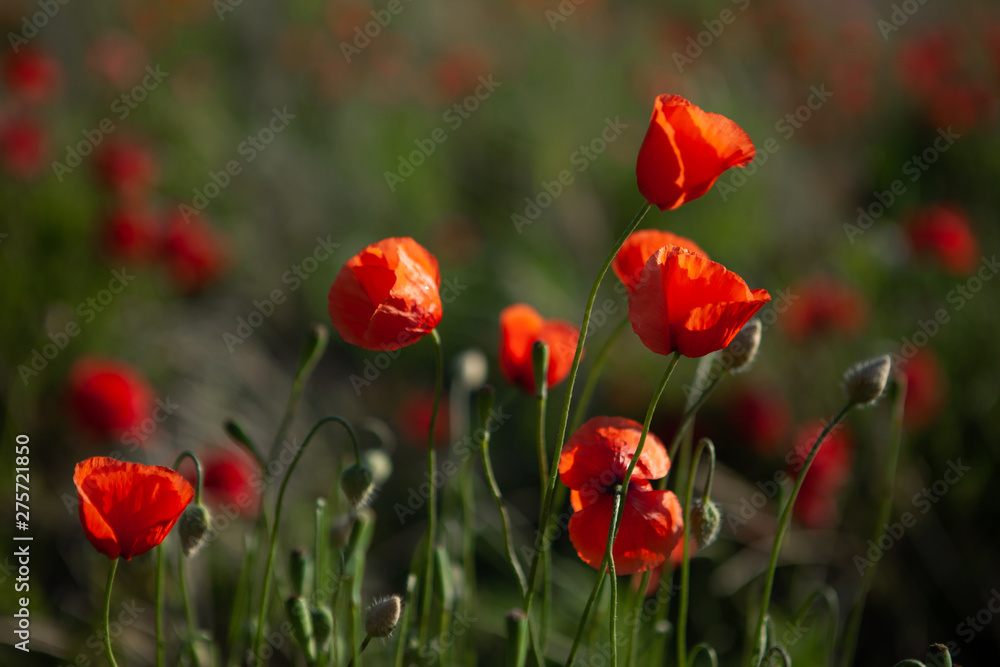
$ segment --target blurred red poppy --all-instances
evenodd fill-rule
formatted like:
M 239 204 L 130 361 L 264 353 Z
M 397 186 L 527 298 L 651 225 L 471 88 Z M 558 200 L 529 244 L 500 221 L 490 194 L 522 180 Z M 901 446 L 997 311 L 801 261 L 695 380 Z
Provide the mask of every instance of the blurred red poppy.
M 45 132 L 41 126 L 33 120 L 28 118 L 13 118 L 0 122 L 0 151 L 5 169 L 11 174 L 24 178 L 34 176 L 39 172 L 45 161 L 47 152 Z
M 838 426 L 827 436 L 814 459 L 797 497 L 793 512 L 796 519 L 809 528 L 817 529 L 831 527 L 837 521 L 839 497 L 849 478 L 853 456 L 852 440 L 845 426 Z M 787 459 L 791 464 L 791 477 L 797 477 L 812 447 L 823 428 L 822 423 L 801 427 L 794 439 L 794 449 Z
M 117 362 L 94 357 L 85 357 L 76 362 L 70 372 L 68 384 L 68 403 L 76 423 L 84 430 L 95 437 L 117 439 L 151 418 L 154 405 L 154 392 L 145 379 L 130 366 Z
M 570 538 L 580 558 L 594 568 L 600 567 L 605 553 L 614 506 L 614 487 L 621 483 L 638 446 L 642 425 L 629 419 L 612 417 L 595 417 L 583 424 L 568 440 L 561 453 L 559 471 L 563 483 L 571 489 L 570 497 L 574 512 L 569 523 Z M 672 552 L 681 536 L 683 522 L 680 504 L 673 492 L 653 490 L 649 480 L 663 477 L 669 469 L 670 463 L 665 447 L 655 435 L 649 432 L 641 455 L 633 471 L 612 552 L 617 575 L 622 575 L 645 571 L 662 563 Z
M 820 335 L 833 331 L 838 331 L 849 334 L 858 334 L 865 328 L 868 318 L 868 309 L 864 298 L 852 288 L 830 277 L 820 276 L 791 288 L 791 294 L 797 298 L 783 314 L 780 321 L 787 335 L 794 340 Z
M 36 104 L 47 102 L 53 98 L 60 84 L 61 72 L 58 62 L 44 52 L 29 47 L 8 52 L 3 61 L 3 74 L 5 83 L 12 95 L 22 100 Z
M 629 296 L 629 317 L 633 329 L 645 346 L 655 353 L 666 355 L 678 351 L 687 357 L 700 357 L 727 346 L 746 323 L 772 297 L 763 289 L 750 290 L 741 277 L 705 257 L 677 247 L 666 247 L 657 251 L 646 263 L 640 280 Z
M 732 167 L 747 165 L 755 156 L 755 148 L 746 133 L 731 120 L 718 114 L 706 112 L 678 95 L 659 95 L 656 99 L 649 127 L 639 151 L 636 170 L 639 191 L 647 201 L 663 210 L 674 209 L 705 194 L 723 172 Z
M 904 407 L 904 423 L 907 429 L 915 431 L 925 427 L 935 421 L 941 412 L 947 392 L 947 379 L 935 354 L 928 348 L 921 348 L 912 356 L 901 363 L 898 369 L 906 376 L 907 386 Z
M 440 274 L 436 258 L 410 237 L 393 237 L 369 245 L 344 264 L 330 289 L 328 300 L 329 314 L 335 328 L 346 342 L 371 350 L 394 350 L 413 344 L 432 331 L 441 321 Z
M 161 248 L 171 279 L 179 291 L 184 294 L 194 294 L 210 285 L 228 268 L 229 260 L 225 244 L 218 234 L 201 216 L 189 213 L 183 213 L 178 210 L 172 214 L 167 222 Z
M 979 244 L 971 229 L 967 215 L 955 206 L 937 205 L 928 207 L 911 215 L 906 228 L 908 238 L 915 252 L 936 259 L 949 272 L 955 275 L 968 275 L 976 269 L 980 259 Z
M 202 481 L 204 490 L 214 504 L 236 506 L 241 514 L 255 515 L 260 502 L 260 492 L 263 487 L 263 479 L 256 464 L 247 456 L 241 452 L 235 452 L 225 448 L 221 448 L 201 456 L 203 472 Z M 194 479 L 185 475 L 190 482 Z
M 759 452 L 765 454 L 773 452 L 787 432 L 791 421 L 791 409 L 786 400 L 774 390 L 763 391 L 749 386 L 739 391 L 729 402 L 729 420 L 734 431 L 752 447 Z
M 106 145 L 97 153 L 96 164 L 99 175 L 106 184 L 122 195 L 133 196 L 144 193 L 156 180 L 158 171 L 154 157 L 145 146 L 131 139 L 108 139 Z
M 664 231 L 651 229 L 637 231 L 630 235 L 613 260 L 612 268 L 630 294 L 639 281 L 646 263 L 655 252 L 665 246 L 677 246 L 708 258 L 708 254 L 690 239 Z
M 108 457 L 94 457 L 76 464 L 74 480 L 78 493 L 80 520 L 87 538 L 97 550 L 112 560 L 122 556 L 126 560 L 147 552 L 163 541 L 193 497 L 194 491 L 191 486 L 180 474 L 166 467 L 123 462 Z
M 155 216 L 139 207 L 126 207 L 113 211 L 106 221 L 103 234 L 103 245 L 111 255 L 133 261 L 150 259 L 157 253 L 160 239 L 160 226 Z
M 400 435 L 403 442 L 415 447 L 426 448 L 431 415 L 433 410 L 434 392 L 430 390 L 409 391 L 399 405 L 396 423 Z M 442 447 L 448 445 L 450 426 L 450 419 L 447 394 L 442 394 L 435 423 L 434 443 L 435 447 Z
M 569 375 L 579 338 L 579 329 L 566 321 L 555 319 L 544 320 L 532 307 L 525 304 L 515 304 L 504 309 L 500 315 L 499 350 L 500 367 L 505 379 L 532 395 L 536 393 L 533 365 L 533 346 L 536 341 L 544 341 L 549 347 L 549 363 L 545 386 L 550 388 L 562 382 Z

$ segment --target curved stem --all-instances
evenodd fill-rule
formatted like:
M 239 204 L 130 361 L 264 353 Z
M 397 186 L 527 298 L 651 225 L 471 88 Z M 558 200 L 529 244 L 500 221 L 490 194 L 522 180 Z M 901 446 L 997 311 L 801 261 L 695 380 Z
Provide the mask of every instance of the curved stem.
M 543 519 L 539 534 L 543 536 L 547 534 L 551 515 L 552 500 L 558 479 L 558 456 L 565 441 L 573 392 L 594 305 L 601 284 L 617 253 L 628 237 L 638 226 L 652 205 L 645 202 L 633 219 L 619 237 L 601 268 L 590 293 L 585 309 L 576 350 L 567 383 L 558 433 L 554 450 L 548 485 L 543 496 Z M 525 594 L 524 607 L 525 613 L 530 613 L 541 549 L 535 549 L 528 577 L 528 586 Z
M 715 451 L 714 444 L 707 438 L 700 442 L 689 470 L 687 482 L 685 486 L 685 498 L 683 506 L 683 539 L 681 570 L 681 584 L 677 631 L 677 659 L 678 667 L 685 667 L 687 663 L 686 638 L 689 586 L 690 552 L 690 519 L 694 482 L 702 453 L 708 448 L 710 458 L 709 477 L 704 497 L 708 498 L 715 465 Z
M 104 629 L 104 642 L 108 657 L 109 663 L 112 667 L 117 667 L 117 663 L 113 655 L 109 627 L 110 604 L 112 588 L 116 570 L 119 564 L 120 558 L 113 559 L 111 568 L 108 575 L 105 594 L 103 619 Z
M 569 432 L 575 432 L 582 423 L 587 407 L 591 400 L 601 373 L 609 357 L 610 351 L 616 341 L 629 323 L 627 316 L 615 328 L 604 343 L 596 356 L 573 415 Z
M 320 427 L 330 422 L 336 422 L 342 425 L 347 431 L 356 447 L 358 441 L 354 430 L 346 420 L 337 416 L 330 416 L 319 420 L 312 428 L 299 448 L 284 477 L 278 494 L 275 512 L 274 525 L 270 537 L 268 556 L 266 562 L 255 638 L 252 648 L 252 655 L 258 656 L 263 636 L 265 619 L 269 597 L 270 582 L 284 496 L 289 481 L 296 466 L 311 440 Z
M 436 511 L 437 500 L 434 479 L 436 471 L 436 453 L 434 447 L 434 435 L 443 384 L 443 356 L 440 334 L 434 329 L 429 334 L 435 345 L 435 392 L 428 432 L 427 452 L 428 492 L 428 524 L 425 549 L 425 565 L 422 586 L 423 590 L 421 604 L 419 643 L 421 647 L 426 645 L 429 630 L 433 589 L 433 560 L 434 542 L 436 538 Z
M 765 647 L 758 646 L 767 617 L 778 558 L 784 536 L 790 523 L 792 511 L 800 489 L 815 457 L 825 438 L 846 415 L 855 404 L 849 402 L 826 426 L 817 438 L 798 475 L 790 496 L 785 505 L 779 520 L 778 529 L 773 546 L 765 579 L 756 631 L 751 638 L 755 645 L 755 649 L 752 653 L 751 662 L 757 655 L 766 654 Z M 763 656 L 758 663 L 753 663 L 751 667 L 756 667 L 764 661 Z
M 176 458 L 174 465 L 174 470 L 178 470 L 184 458 L 190 458 L 195 467 L 196 479 L 194 502 L 196 504 L 200 504 L 202 491 L 202 467 L 200 461 L 196 455 L 189 450 L 185 450 Z
M 688 657 L 688 664 L 693 665 L 696 658 L 703 651 L 707 656 L 713 667 L 718 667 L 718 659 L 716 651 L 711 646 L 706 643 L 702 642 L 693 647 Z
M 691 426 L 698 411 L 720 382 L 728 373 L 728 369 L 723 369 L 712 381 L 709 385 L 699 396 L 695 403 L 685 410 L 680 423 L 675 433 L 668 451 L 668 458 L 673 461 L 684 435 Z M 665 477 L 661 479 L 657 487 L 660 490 L 665 490 L 670 477 L 672 469 L 667 472 Z
M 893 384 L 895 391 L 893 406 L 890 447 L 885 470 L 878 517 L 875 527 L 874 543 L 878 543 L 884 533 L 891 513 L 896 473 L 901 446 L 905 399 L 907 389 L 905 376 L 900 376 Z M 873 562 L 868 566 L 856 601 L 852 609 L 845 629 L 841 654 L 841 665 L 848 667 L 853 661 L 857 638 L 864 610 L 866 598 L 873 582 L 876 566 Z
M 792 667 L 792 662 L 791 658 L 784 647 L 777 645 L 772 647 L 765 653 L 761 663 L 763 665 L 769 665 L 771 657 L 776 654 L 780 657 L 784 667 Z

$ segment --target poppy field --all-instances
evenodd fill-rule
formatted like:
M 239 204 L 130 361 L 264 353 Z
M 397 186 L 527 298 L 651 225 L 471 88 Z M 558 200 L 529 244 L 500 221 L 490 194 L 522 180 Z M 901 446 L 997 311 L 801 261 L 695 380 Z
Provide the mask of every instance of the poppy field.
M 303 666 L 871 667 L 1000 665 L 1000 550 L 992 492 L 1000 482 L 1000 227 L 1000 6 L 980 0 L 632 2 L 612 0 L 332 0 L 325 2 L 10 0 L 0 13 L 0 453 L 0 497 L 0 666 Z

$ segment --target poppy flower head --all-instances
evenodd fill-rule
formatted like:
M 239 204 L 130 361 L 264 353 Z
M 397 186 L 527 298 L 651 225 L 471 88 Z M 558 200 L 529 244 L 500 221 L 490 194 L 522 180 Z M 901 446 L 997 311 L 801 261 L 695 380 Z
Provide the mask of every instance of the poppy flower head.
M 369 350 L 394 350 L 413 344 L 436 327 L 442 316 L 439 267 L 436 258 L 410 237 L 387 238 L 366 247 L 344 264 L 331 287 L 328 299 L 329 313 L 335 328 L 345 341 Z
M 799 340 L 828 333 L 834 331 L 853 335 L 861 332 L 867 324 L 868 316 L 867 304 L 861 295 L 851 287 L 830 277 L 819 276 L 793 288 L 792 293 L 798 295 L 798 300 L 782 315 L 781 322 L 787 335 L 794 340 Z
M 747 388 L 740 391 L 729 403 L 729 420 L 737 434 L 759 453 L 764 454 L 774 451 L 789 429 L 791 422 L 791 409 L 786 400 L 776 391 L 763 391 Z
M 70 409 L 76 422 L 84 430 L 97 438 L 116 439 L 131 431 L 151 417 L 154 405 L 154 392 L 147 382 L 133 368 L 120 363 L 91 357 L 78 360 L 70 372 L 68 386 L 68 400 Z
M 677 351 L 688 357 L 700 357 L 726 347 L 756 312 L 772 298 L 764 289 L 750 290 L 741 277 L 706 257 L 678 247 L 666 247 L 659 250 L 647 261 L 640 280 L 629 296 L 629 318 L 633 329 L 645 346 L 655 353 L 667 355 Z
M 941 413 L 947 392 L 947 378 L 936 355 L 928 348 L 920 348 L 915 354 L 900 365 L 900 370 L 905 377 L 907 382 L 904 410 L 904 424 L 908 430 L 915 431 L 923 428 L 934 422 Z
M 143 209 L 135 207 L 120 208 L 112 213 L 106 221 L 102 240 L 105 249 L 113 256 L 132 261 L 148 260 L 156 254 L 160 237 L 160 226 L 155 217 Z
M 569 375 L 579 338 L 579 329 L 567 322 L 556 319 L 545 320 L 531 307 L 525 304 L 515 304 L 504 309 L 500 314 L 499 351 L 500 366 L 505 379 L 532 395 L 536 393 L 533 364 L 533 347 L 536 341 L 544 341 L 549 347 L 549 362 L 545 385 L 549 388 L 562 382 Z
M 254 476 L 259 474 L 258 467 L 243 454 L 220 449 L 204 457 L 202 463 L 203 471 L 202 480 L 203 488 L 214 503 L 236 505 L 244 512 L 255 515 L 259 504 L 260 496 L 259 490 L 254 483 Z
M 191 486 L 180 474 L 166 467 L 123 462 L 107 457 L 94 457 L 76 464 L 74 481 L 78 494 L 80 520 L 87 538 L 98 551 L 113 560 L 121 556 L 127 560 L 147 552 L 164 540 L 193 497 L 194 492 Z
M 176 288 L 183 294 L 194 294 L 206 288 L 225 272 L 229 264 L 228 254 L 222 238 L 201 216 L 178 210 L 170 216 L 165 226 L 161 247 L 161 252 L 166 261 L 168 272 Z
M 637 231 L 630 235 L 614 258 L 612 268 L 630 294 L 640 280 L 645 265 L 649 259 L 656 251 L 665 246 L 676 246 L 707 257 L 709 255 L 690 239 L 664 231 L 651 229 Z
M 3 60 L 3 75 L 6 86 L 18 98 L 36 104 L 46 102 L 53 97 L 61 82 L 61 71 L 58 63 L 48 55 L 36 49 L 30 48 L 23 48 L 15 52 L 11 50 Z
M 431 389 L 422 391 L 409 392 L 403 400 L 399 407 L 397 421 L 397 427 L 403 442 L 419 448 L 426 448 L 434 402 L 434 393 Z M 447 445 L 450 429 L 450 421 L 448 396 L 444 393 L 441 398 L 435 423 L 434 441 L 435 447 L 443 447 Z
M 722 173 L 730 168 L 747 164 L 755 157 L 755 148 L 746 133 L 733 121 L 718 114 L 706 112 L 678 95 L 659 95 L 656 99 L 649 127 L 639 151 L 636 170 L 639 191 L 647 201 L 663 210 L 674 209 L 685 203 L 704 195 Z
M 47 150 L 45 131 L 35 120 L 25 117 L 0 121 L 0 156 L 7 171 L 19 177 L 25 178 L 33 176 L 39 172 L 44 162 Z
M 963 211 L 947 206 L 932 206 L 913 215 L 907 227 L 907 234 L 911 245 L 916 253 L 934 258 L 951 274 L 960 276 L 971 274 L 979 263 L 979 244 Z
M 574 512 L 569 524 L 570 538 L 581 560 L 598 569 L 603 561 L 613 512 L 615 487 L 621 483 L 638 446 L 643 426 L 629 419 L 609 417 L 595 417 L 587 422 L 570 437 L 560 454 L 559 471 L 563 483 L 571 489 L 570 497 Z M 616 573 L 621 575 L 644 571 L 663 562 L 675 547 L 681 534 L 683 520 L 679 502 L 673 492 L 653 490 L 649 480 L 664 476 L 671 466 L 665 448 L 655 435 L 649 433 L 632 475 L 621 513 L 621 520 L 612 550 Z
M 109 140 L 96 157 L 96 165 L 100 178 L 110 187 L 120 194 L 127 196 L 133 196 L 143 193 L 157 180 L 157 166 L 153 156 L 146 147 L 130 139 Z

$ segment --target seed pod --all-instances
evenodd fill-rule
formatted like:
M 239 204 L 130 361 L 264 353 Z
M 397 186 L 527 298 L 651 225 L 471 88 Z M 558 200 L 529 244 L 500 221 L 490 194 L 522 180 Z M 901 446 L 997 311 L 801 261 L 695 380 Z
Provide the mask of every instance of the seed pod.
M 179 519 L 178 528 L 182 551 L 185 557 L 192 557 L 206 544 L 211 525 L 211 514 L 202 504 L 196 503 L 188 506 Z

